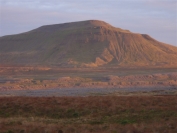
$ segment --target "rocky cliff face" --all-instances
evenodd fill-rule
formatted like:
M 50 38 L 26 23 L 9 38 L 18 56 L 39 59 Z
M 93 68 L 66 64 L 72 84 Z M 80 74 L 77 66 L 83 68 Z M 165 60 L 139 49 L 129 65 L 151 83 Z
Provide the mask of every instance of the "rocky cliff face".
M 150 35 L 132 33 L 132 32 L 118 28 L 116 28 L 102 21 L 94 20 L 89 20 L 85 21 L 69 23 L 43 26 L 28 32 L 20 34 L 0 37 L 0 64 L 17 65 L 49 65 L 53 66 L 54 65 L 66 67 L 72 67 L 76 66 L 81 67 L 87 67 L 110 66 L 131 66 L 170 65 L 177 65 L 177 47 L 162 43 L 157 41 L 149 36 Z

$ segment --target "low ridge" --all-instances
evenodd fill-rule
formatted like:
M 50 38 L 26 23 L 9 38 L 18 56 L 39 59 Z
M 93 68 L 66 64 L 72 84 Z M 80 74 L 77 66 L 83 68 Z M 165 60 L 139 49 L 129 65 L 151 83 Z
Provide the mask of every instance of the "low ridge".
M 85 21 L 75 22 L 69 23 L 59 24 L 43 26 L 25 33 L 0 37 L 0 65 L 39 65 L 46 66 L 44 65 L 67 67 L 87 67 L 110 66 L 117 66 L 122 67 L 127 66 L 156 66 L 165 65 L 172 66 L 177 65 L 177 47 L 162 43 L 157 41 L 149 36 L 150 35 L 133 33 L 129 31 L 114 27 L 107 23 L 103 21 L 95 20 L 89 20 Z

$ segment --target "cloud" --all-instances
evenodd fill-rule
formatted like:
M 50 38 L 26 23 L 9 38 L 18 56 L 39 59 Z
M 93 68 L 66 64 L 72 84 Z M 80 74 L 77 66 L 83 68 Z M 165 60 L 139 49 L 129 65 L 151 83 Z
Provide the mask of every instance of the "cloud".
M 175 0 L 147 0 L 146 3 L 147 5 L 152 7 L 161 9 L 166 10 L 173 11 L 177 11 L 176 5 L 177 7 L 177 1 Z

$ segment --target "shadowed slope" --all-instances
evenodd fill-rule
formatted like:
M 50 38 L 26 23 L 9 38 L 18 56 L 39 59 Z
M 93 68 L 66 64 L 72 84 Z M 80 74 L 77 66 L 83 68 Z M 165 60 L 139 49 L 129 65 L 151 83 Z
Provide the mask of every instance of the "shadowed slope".
M 171 65 L 177 64 L 177 47 L 172 46 L 158 42 L 149 36 L 148 35 L 131 33 L 130 31 L 114 27 L 102 21 L 93 20 L 84 21 L 69 23 L 43 26 L 28 32 L 16 35 L 5 36 L 0 38 L 0 64 L 9 64 L 32 65 L 48 65 L 71 66 L 87 66 L 92 67 L 103 66 L 135 66 L 156 65 L 160 65 L 164 64 Z

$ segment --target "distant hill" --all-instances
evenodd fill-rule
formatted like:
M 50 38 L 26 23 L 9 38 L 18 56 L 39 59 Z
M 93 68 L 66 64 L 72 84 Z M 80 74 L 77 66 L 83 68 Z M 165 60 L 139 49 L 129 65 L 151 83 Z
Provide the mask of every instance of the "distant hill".
M 118 66 L 122 67 L 127 66 L 154 66 L 169 65 L 169 66 L 177 64 L 177 47 L 162 43 L 157 41 L 149 36 L 150 35 L 133 33 L 129 31 L 114 27 L 107 23 L 102 21 L 94 20 L 90 20 L 86 21 L 83 21 L 52 25 L 43 26 L 25 33 L 15 35 L 11 35 L 0 37 L 0 65 L 28 65 L 32 66 L 34 65 L 49 66 L 72 67 L 87 67 L 110 66 Z

